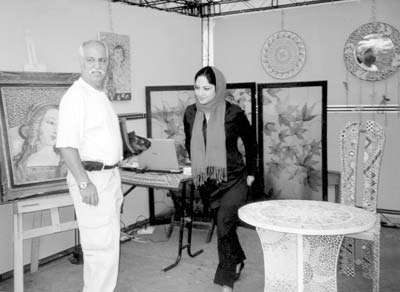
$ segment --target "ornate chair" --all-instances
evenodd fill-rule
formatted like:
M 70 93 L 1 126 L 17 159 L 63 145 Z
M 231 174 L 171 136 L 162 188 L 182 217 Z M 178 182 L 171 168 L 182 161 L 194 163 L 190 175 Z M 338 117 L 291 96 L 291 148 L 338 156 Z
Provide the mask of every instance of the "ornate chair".
M 341 247 L 339 259 L 339 271 L 348 276 L 355 276 L 356 270 L 356 265 L 361 267 L 363 277 L 372 279 L 373 285 L 373 292 L 379 292 L 379 286 L 380 224 L 380 217 L 377 213 L 377 203 L 379 176 L 385 138 L 383 129 L 379 124 L 374 121 L 367 121 L 364 129 L 360 122 L 349 122 L 342 131 L 340 139 L 341 157 L 341 182 L 340 203 L 355 206 L 356 204 L 364 209 L 376 214 L 377 219 L 374 227 L 366 232 L 351 234 L 345 236 Z M 357 171 L 357 168 L 363 172 Z

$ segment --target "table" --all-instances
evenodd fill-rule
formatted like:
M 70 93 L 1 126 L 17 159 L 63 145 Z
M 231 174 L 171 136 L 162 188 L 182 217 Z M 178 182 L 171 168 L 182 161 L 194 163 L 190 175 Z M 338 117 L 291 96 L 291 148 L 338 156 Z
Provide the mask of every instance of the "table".
M 187 249 L 187 252 L 190 257 L 194 257 L 202 253 L 202 249 L 197 251 L 194 253 L 191 252 L 191 240 L 193 216 L 192 211 L 190 212 L 188 221 L 184 213 L 186 201 L 186 186 L 188 182 L 192 181 L 192 176 L 185 175 L 180 173 L 158 173 L 152 172 L 138 173 L 124 170 L 120 170 L 121 178 L 123 184 L 127 184 L 133 186 L 124 193 L 125 195 L 133 190 L 137 186 L 149 188 L 163 189 L 181 192 L 181 199 L 182 209 L 181 207 L 178 254 L 174 263 L 162 269 L 165 272 L 175 267 L 180 261 L 182 254 L 182 250 Z M 188 228 L 187 244 L 183 245 L 183 235 L 185 226 Z M 191 211 L 193 210 L 193 191 L 191 191 L 189 201 L 190 205 L 188 209 Z M 149 200 L 149 205 L 154 204 L 154 196 L 153 200 Z M 154 215 L 154 208 L 153 213 Z
M 249 224 L 255 226 L 261 242 L 264 256 L 265 282 L 265 292 L 287 292 L 292 291 L 323 292 L 330 292 L 337 291 L 337 282 L 336 277 L 337 259 L 344 234 L 358 233 L 373 227 L 377 218 L 371 213 L 362 209 L 346 205 L 322 201 L 296 200 L 275 200 L 254 203 L 243 206 L 239 210 L 239 218 Z

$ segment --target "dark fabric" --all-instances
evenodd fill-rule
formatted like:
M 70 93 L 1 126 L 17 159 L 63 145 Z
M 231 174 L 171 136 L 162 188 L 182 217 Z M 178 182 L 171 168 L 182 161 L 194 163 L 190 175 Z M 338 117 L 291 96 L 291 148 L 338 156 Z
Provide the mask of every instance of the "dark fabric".
M 238 264 L 246 259 L 244 252 L 240 244 L 236 229 L 239 221 L 238 214 L 238 210 L 245 202 L 247 192 L 246 177 L 243 176 L 235 182 L 232 187 L 223 192 L 220 201 L 220 206 L 214 210 L 216 216 L 217 232 L 217 243 L 219 262 L 214 279 L 214 283 L 222 286 L 225 285 L 232 288 L 235 280 L 236 270 L 237 263 Z
M 219 264 L 216 271 L 214 282 L 219 285 L 224 285 L 232 287 L 235 279 L 236 265 L 246 258 L 240 244 L 236 231 L 238 220 L 238 210 L 245 202 L 247 196 L 248 188 L 246 182 L 247 175 L 255 175 L 256 169 L 256 158 L 257 148 L 256 141 L 247 118 L 243 111 L 239 106 L 226 102 L 225 125 L 226 144 L 227 154 L 227 169 L 228 181 L 219 183 L 209 179 L 203 186 L 199 187 L 200 194 L 204 202 L 211 206 L 216 217 L 218 242 L 218 246 Z M 190 153 L 190 142 L 196 109 L 195 105 L 191 105 L 186 108 L 184 117 L 185 143 L 188 153 Z M 239 152 L 237 143 L 239 138 L 241 138 L 245 147 L 246 155 L 246 165 L 243 159 L 242 154 Z M 207 124 L 203 123 L 203 130 L 206 134 L 207 128 Z
M 111 169 L 119 166 L 117 165 L 119 164 L 111 165 L 106 165 L 103 163 L 95 161 L 82 161 L 83 168 L 88 171 L 97 171 Z
M 248 175 L 255 175 L 256 171 L 256 163 L 257 147 L 255 138 L 249 122 L 243 110 L 239 106 L 226 102 L 225 125 L 226 144 L 227 154 L 227 168 L 228 182 L 233 179 L 239 177 L 246 170 Z M 185 145 L 186 149 L 190 154 L 190 143 L 194 121 L 197 110 L 194 103 L 186 108 L 183 121 L 185 134 Z M 246 166 L 243 160 L 242 154 L 239 152 L 237 144 L 239 138 L 241 138 L 245 147 L 246 157 Z M 205 134 L 207 130 L 207 125 L 205 121 L 202 128 Z

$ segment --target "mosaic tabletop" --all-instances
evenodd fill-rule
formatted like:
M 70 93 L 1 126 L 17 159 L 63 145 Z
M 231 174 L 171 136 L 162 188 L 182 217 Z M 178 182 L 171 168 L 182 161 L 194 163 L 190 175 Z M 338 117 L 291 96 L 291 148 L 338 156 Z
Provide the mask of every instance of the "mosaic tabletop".
M 244 206 L 239 209 L 239 215 L 240 219 L 247 223 L 256 227 L 274 231 L 310 235 L 334 235 L 355 233 L 364 231 L 374 227 L 376 216 L 372 213 L 359 208 L 331 202 L 306 200 L 273 200 L 253 203 Z

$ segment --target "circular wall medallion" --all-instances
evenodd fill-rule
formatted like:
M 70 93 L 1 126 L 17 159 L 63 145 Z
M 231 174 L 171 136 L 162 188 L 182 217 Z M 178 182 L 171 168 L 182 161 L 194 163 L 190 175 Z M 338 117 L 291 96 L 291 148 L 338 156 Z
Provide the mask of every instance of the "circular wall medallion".
M 373 81 L 377 81 L 385 79 L 397 71 L 400 65 L 400 32 L 394 27 L 386 23 L 378 22 L 372 22 L 361 26 L 351 33 L 345 44 L 343 54 L 346 67 L 353 75 L 363 80 Z
M 287 79 L 296 75 L 301 69 L 304 64 L 306 56 L 306 52 L 305 45 L 301 38 L 295 33 L 288 31 L 279 31 L 270 36 L 264 43 L 261 54 L 261 61 L 265 71 L 273 77 L 279 79 Z

